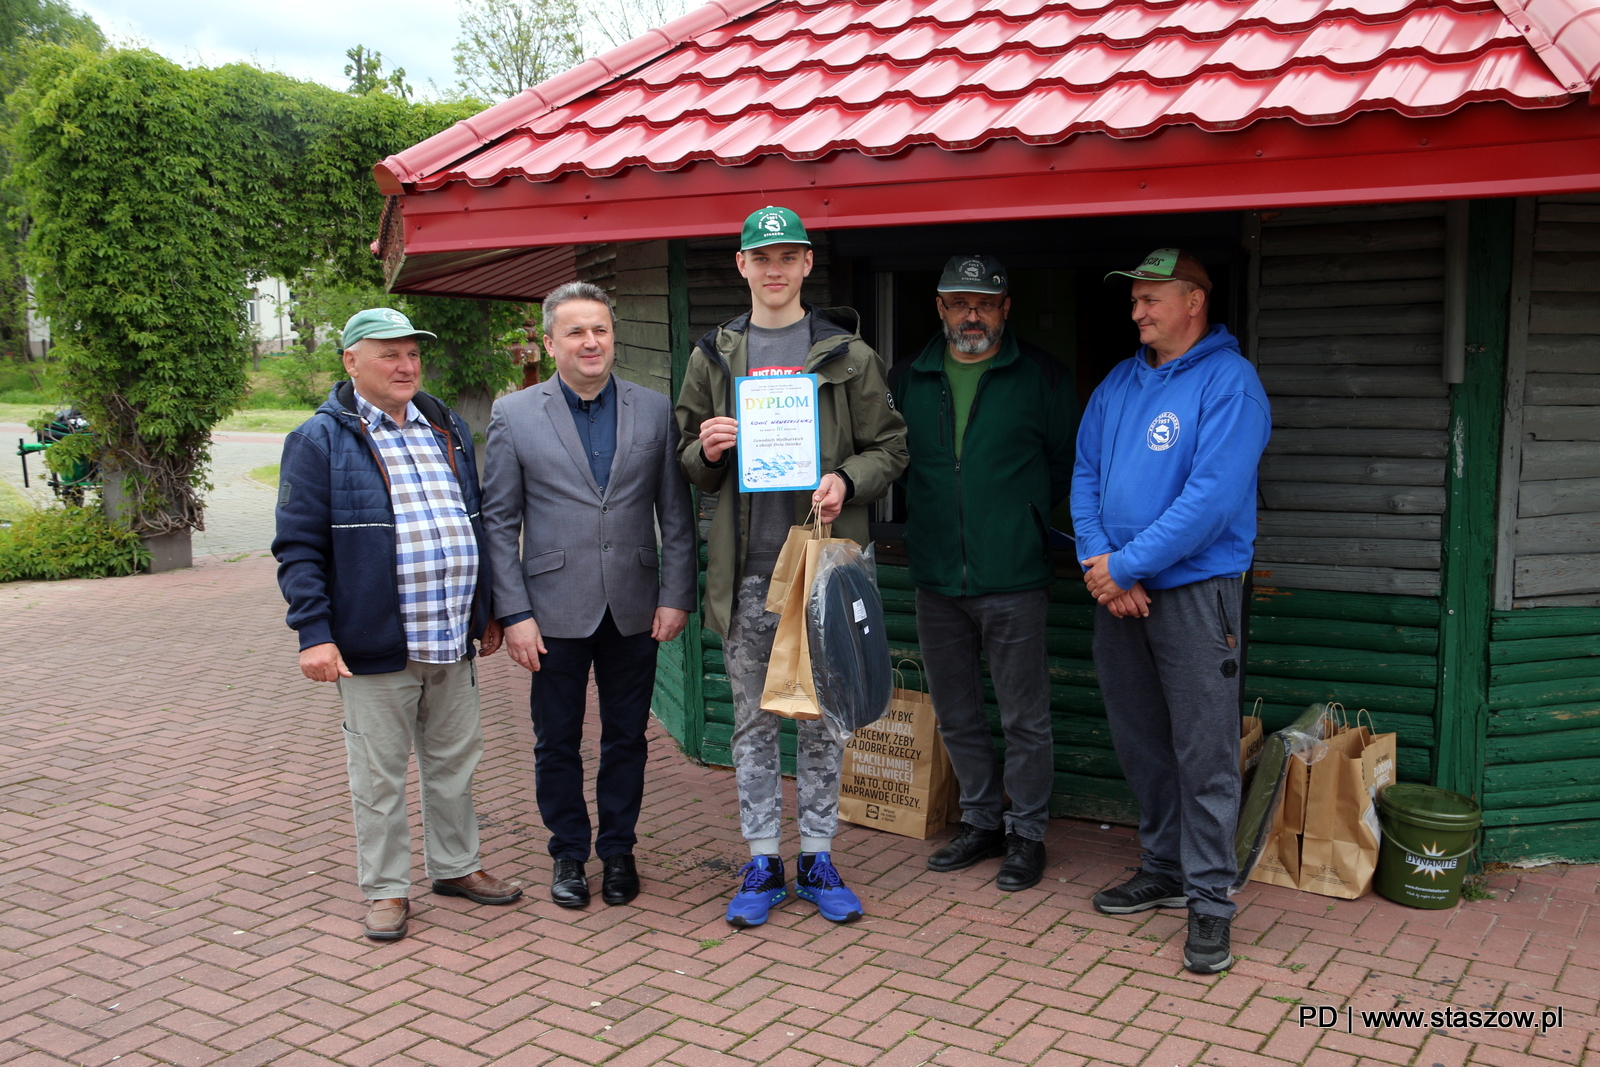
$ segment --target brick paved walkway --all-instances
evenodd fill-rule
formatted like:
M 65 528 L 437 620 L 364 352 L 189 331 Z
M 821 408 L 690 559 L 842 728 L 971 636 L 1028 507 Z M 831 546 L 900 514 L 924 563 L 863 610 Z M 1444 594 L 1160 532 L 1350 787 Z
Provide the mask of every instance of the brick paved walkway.
M 1245 957 L 1229 975 L 1199 979 L 1181 970 L 1182 912 L 1109 919 L 1092 911 L 1088 898 L 1135 860 L 1128 829 L 1060 821 L 1052 824 L 1049 877 L 1039 889 L 1005 897 L 990 885 L 994 862 L 956 876 L 933 876 L 920 862 L 931 846 L 852 827 L 838 841 L 839 860 L 868 904 L 865 921 L 836 928 L 792 898 L 764 929 L 734 933 L 720 919 L 733 872 L 742 861 L 730 773 L 693 766 L 657 735 L 639 853 L 647 891 L 632 906 L 563 912 L 543 892 L 550 868 L 532 798 L 524 681 L 502 654 L 484 665 L 486 752 L 477 793 L 490 869 L 533 886 L 519 906 L 495 909 L 412 891 L 419 910 L 406 941 L 378 946 L 361 939 L 335 692 L 300 679 L 268 559 L 256 557 L 152 577 L 0 587 L 0 709 L 6 728 L 0 743 L 0 1063 L 23 1065 L 574 1065 L 1002 1065 L 1191 1067 L 1599 1064 L 1600 868 L 1547 869 L 1493 877 L 1499 897 L 1445 913 L 1417 912 L 1373 898 L 1345 903 L 1263 886 L 1242 893 L 1234 950 Z M 1344 1027 L 1345 1008 L 1562 1008 L 1561 1028 L 1494 1030 Z M 1300 1007 L 1340 1008 L 1339 1030 L 1297 1026 Z

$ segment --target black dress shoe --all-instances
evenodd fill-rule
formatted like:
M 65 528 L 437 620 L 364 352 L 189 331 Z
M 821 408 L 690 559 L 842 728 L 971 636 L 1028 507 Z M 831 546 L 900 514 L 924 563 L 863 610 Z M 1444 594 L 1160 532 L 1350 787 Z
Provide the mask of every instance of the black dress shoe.
M 1002 855 L 1006 850 L 1006 834 L 1001 828 L 981 829 L 963 822 L 959 826 L 956 837 L 928 857 L 927 867 L 933 871 L 948 872 L 965 869 L 982 860 Z
M 640 881 L 632 854 L 625 853 L 608 857 L 603 860 L 602 897 L 606 904 L 611 905 L 627 904 L 640 893 Z
M 996 887 L 1007 892 L 1018 891 L 1032 887 L 1041 881 L 1046 863 L 1046 851 L 1042 841 L 1035 841 L 1012 834 L 1006 834 L 1006 855 L 996 879 Z
M 590 903 L 590 891 L 583 862 L 565 859 L 555 859 L 551 893 L 552 901 L 560 906 L 568 908 L 585 908 Z

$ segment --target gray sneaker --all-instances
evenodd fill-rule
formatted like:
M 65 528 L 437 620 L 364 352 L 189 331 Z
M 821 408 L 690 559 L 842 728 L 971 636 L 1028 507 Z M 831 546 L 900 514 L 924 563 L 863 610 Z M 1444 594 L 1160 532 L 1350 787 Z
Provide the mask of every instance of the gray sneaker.
M 1231 917 L 1190 914 L 1188 934 L 1184 950 L 1184 965 L 1187 970 L 1200 974 L 1214 974 L 1227 969 L 1234 963 L 1230 945 Z
M 1095 908 L 1102 913 L 1117 915 L 1135 913 L 1156 908 L 1182 908 L 1187 906 L 1187 900 L 1179 883 L 1172 878 L 1139 870 L 1134 877 L 1123 884 L 1097 893 L 1092 899 Z

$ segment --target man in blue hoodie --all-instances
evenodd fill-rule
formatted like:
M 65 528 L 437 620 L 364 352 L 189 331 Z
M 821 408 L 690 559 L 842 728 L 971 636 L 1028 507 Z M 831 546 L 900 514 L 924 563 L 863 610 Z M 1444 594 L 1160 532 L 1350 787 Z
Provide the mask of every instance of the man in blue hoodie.
M 1095 894 L 1094 905 L 1105 914 L 1128 914 L 1159 907 L 1190 909 L 1184 964 L 1191 972 L 1214 973 L 1230 967 L 1231 885 L 1236 872 L 1233 844 L 1239 798 L 1240 647 L 1242 640 L 1242 578 L 1253 558 L 1257 466 L 1270 432 L 1269 402 L 1253 368 L 1226 327 L 1206 321 L 1211 282 L 1202 264 L 1176 248 L 1157 249 L 1134 270 L 1111 273 L 1132 278 L 1132 314 L 1143 346 L 1097 387 L 1081 420 L 1072 493 L 1072 512 L 1086 584 L 1097 600 L 1094 657 L 1118 760 L 1140 807 L 1141 868 L 1130 881 Z

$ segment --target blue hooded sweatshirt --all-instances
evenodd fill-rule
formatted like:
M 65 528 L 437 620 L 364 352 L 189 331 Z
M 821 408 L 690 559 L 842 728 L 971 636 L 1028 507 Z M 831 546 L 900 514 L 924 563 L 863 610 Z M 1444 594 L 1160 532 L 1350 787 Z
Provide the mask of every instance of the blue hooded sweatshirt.
M 1189 352 L 1158 368 L 1151 366 L 1144 346 L 1131 358 L 1117 365 L 1091 396 L 1080 425 L 1071 499 L 1079 559 L 1107 553 L 1110 575 L 1123 589 L 1141 581 L 1147 589 L 1166 589 L 1220 576 L 1240 575 L 1251 565 L 1256 529 L 1257 466 L 1270 434 L 1270 404 L 1253 366 L 1241 356 L 1237 341 L 1224 326 L 1214 324 Z

